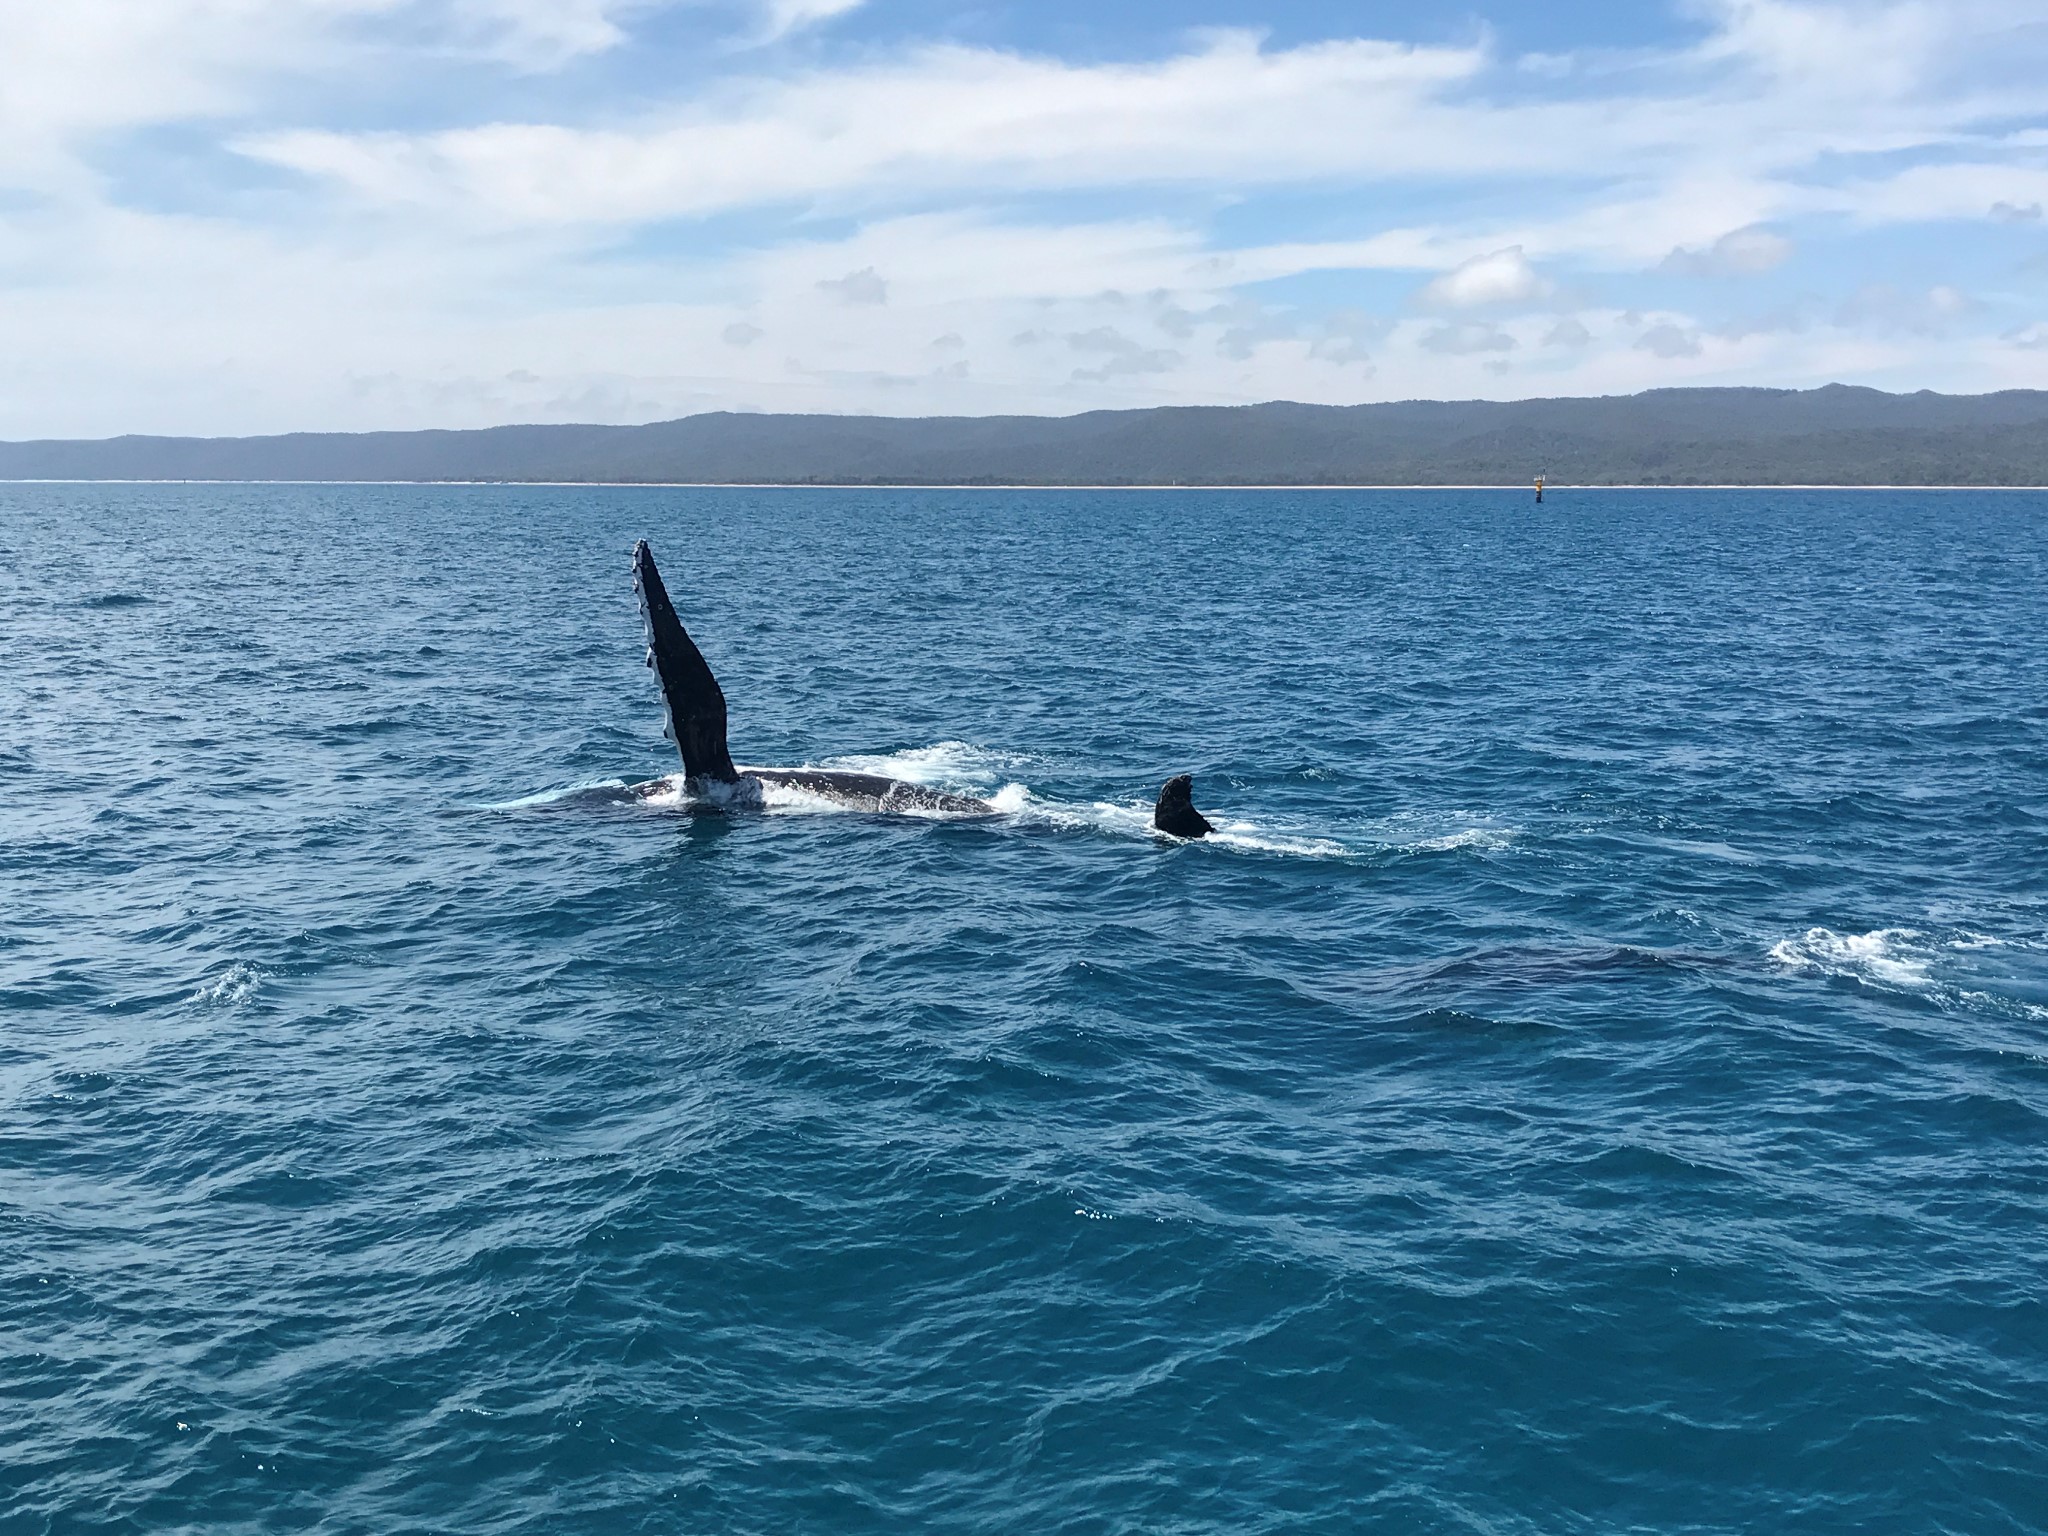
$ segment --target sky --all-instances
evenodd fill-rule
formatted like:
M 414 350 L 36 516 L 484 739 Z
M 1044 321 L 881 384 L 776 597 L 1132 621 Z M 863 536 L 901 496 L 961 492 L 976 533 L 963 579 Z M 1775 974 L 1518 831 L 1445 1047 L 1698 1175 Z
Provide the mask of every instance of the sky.
M 2048 384 L 2048 0 L 1479 0 L 1471 10 L 1374 0 L 1039 1 L 967 5 L 891 0 L 0 0 L 0 438 L 650 421 L 715 409 L 974 416 L 1181 404 L 1614 394 L 1674 385 L 1851 383 L 1957 393 Z

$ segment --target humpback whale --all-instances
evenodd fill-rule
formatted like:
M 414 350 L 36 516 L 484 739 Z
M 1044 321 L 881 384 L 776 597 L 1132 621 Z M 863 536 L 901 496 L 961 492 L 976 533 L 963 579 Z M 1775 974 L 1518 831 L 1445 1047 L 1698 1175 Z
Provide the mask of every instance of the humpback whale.
M 1190 775 L 1182 774 L 1169 779 L 1162 788 L 1155 805 L 1153 823 L 1155 829 L 1176 837 L 1192 839 L 1206 836 L 1214 830 L 1212 824 L 1196 810 L 1192 798 L 1192 779 Z
M 677 615 L 646 541 L 641 539 L 634 548 L 634 583 L 647 635 L 647 664 L 657 674 L 663 697 L 667 735 L 682 755 L 687 792 L 716 804 L 760 805 L 765 785 L 784 785 L 858 810 L 963 817 L 998 815 L 997 807 L 984 799 L 947 793 L 882 775 L 820 768 L 778 768 L 736 764 L 728 752 L 726 699 L 713 673 Z M 1213 830 L 1192 805 L 1190 776 L 1182 774 L 1166 783 L 1155 808 L 1154 827 L 1177 837 L 1197 838 Z M 661 791 L 668 781 L 651 781 L 634 789 L 647 796 Z
M 962 816 L 996 814 L 996 808 L 985 800 L 946 793 L 881 775 L 815 768 L 779 768 L 736 765 L 728 752 L 726 701 L 717 680 L 678 617 L 646 541 L 641 540 L 634 549 L 634 580 L 648 639 L 647 663 L 660 680 L 667 722 L 666 733 L 679 749 L 690 793 L 720 804 L 760 804 L 764 784 L 786 785 L 855 808 L 874 811 Z

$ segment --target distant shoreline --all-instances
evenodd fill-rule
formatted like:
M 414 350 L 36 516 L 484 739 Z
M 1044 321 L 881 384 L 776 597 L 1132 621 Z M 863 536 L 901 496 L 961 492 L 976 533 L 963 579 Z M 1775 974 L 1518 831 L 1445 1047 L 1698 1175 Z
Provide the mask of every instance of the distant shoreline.
M 0 485 L 148 485 L 380 487 L 554 488 L 753 490 L 758 489 L 833 491 L 1258 491 L 1262 492 L 1415 491 L 1458 491 L 1487 490 L 1533 492 L 1533 483 L 1302 483 L 1192 484 L 909 482 L 891 483 L 803 481 L 799 482 L 535 480 L 260 479 L 174 478 L 0 478 Z M 1885 483 L 1626 483 L 1564 484 L 1547 480 L 1545 491 L 1930 491 L 2045 492 L 2048 485 Z
M 1063 490 L 1495 490 L 1546 479 L 1560 488 L 1770 490 L 2048 488 L 2048 390 L 2014 390 L 1979 396 L 1901 395 L 1831 384 L 1811 391 L 1689 387 L 1610 397 L 1322 406 L 1280 401 L 1236 407 L 1166 406 L 1052 417 L 887 417 L 715 412 L 637 425 L 567 424 L 202 438 L 126 435 L 107 439 L 0 442 L 0 481 L 166 484 L 629 484 L 663 487 Z

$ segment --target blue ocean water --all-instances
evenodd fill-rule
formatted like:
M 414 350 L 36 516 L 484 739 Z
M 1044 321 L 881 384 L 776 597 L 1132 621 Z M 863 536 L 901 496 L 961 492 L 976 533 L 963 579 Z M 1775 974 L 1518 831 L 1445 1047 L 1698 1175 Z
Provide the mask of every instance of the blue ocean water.
M 2040 1532 L 2048 1510 L 2048 495 L 1758 492 L 1315 493 L 7 486 L 0 489 L 0 1519 L 6 1532 Z M 742 762 L 863 764 L 998 798 L 1007 814 L 975 824 L 799 809 L 711 815 L 618 793 L 673 768 L 629 584 L 628 548 L 643 535 L 725 687 Z M 1145 830 L 1149 795 L 1181 769 L 1226 837 L 1182 846 Z

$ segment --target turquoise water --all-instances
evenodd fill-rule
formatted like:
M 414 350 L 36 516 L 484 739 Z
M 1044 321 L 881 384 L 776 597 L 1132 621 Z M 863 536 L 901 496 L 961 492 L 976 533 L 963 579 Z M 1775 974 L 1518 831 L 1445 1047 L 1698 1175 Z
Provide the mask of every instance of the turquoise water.
M 1616 492 L 1231 494 L 13 486 L 0 503 L 0 1529 L 23 1532 L 2039 1532 L 2048 1521 L 2048 496 L 2020 494 Z M 741 761 L 876 766 L 1003 804 L 986 824 L 785 808 L 722 816 L 618 793 L 672 767 L 629 583 L 628 549 L 644 535 L 727 692 Z M 1225 838 L 1174 846 L 1146 832 L 1149 795 L 1182 769 Z

